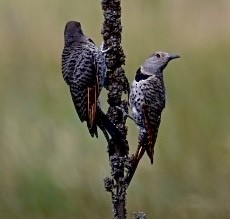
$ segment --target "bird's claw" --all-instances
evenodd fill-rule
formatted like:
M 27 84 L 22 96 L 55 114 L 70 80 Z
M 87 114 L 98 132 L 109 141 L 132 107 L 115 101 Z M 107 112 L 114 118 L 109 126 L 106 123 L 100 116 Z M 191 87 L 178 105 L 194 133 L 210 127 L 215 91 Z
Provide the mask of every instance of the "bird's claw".
M 100 51 L 103 53 L 105 53 L 109 51 L 109 49 L 110 51 L 112 47 L 110 47 L 106 49 L 104 49 L 104 41 L 103 41 L 100 47 Z
M 115 107 L 122 112 L 124 118 L 128 118 L 127 117 L 134 121 L 135 121 L 133 117 L 128 114 L 125 110 L 124 107 L 118 106 Z

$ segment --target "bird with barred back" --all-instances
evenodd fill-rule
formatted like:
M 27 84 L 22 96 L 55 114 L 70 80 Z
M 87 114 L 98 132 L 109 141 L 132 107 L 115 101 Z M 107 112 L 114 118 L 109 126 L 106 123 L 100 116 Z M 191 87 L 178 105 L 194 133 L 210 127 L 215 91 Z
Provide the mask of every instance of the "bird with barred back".
M 97 129 L 98 125 L 102 130 L 103 128 L 98 120 L 98 110 L 100 110 L 98 98 L 104 82 L 106 72 L 105 57 L 103 51 L 98 48 L 91 39 L 84 35 L 80 23 L 76 21 L 70 21 L 65 25 L 64 36 L 64 47 L 62 55 L 62 72 L 64 80 L 68 84 L 74 105 L 81 122 L 86 121 L 91 136 L 98 136 Z
M 174 55 L 167 52 L 156 52 L 146 59 L 139 69 L 137 70 L 135 78 L 131 86 L 131 90 L 129 100 L 130 106 L 132 110 L 132 114 L 133 118 L 140 130 L 139 135 L 139 139 L 137 151 L 134 158 L 137 163 L 139 162 L 145 152 L 145 150 L 150 160 L 152 164 L 153 162 L 154 146 L 156 142 L 158 131 L 160 125 L 161 119 L 161 114 L 165 106 L 165 89 L 163 77 L 163 71 L 167 65 L 169 61 L 181 57 L 178 55 Z

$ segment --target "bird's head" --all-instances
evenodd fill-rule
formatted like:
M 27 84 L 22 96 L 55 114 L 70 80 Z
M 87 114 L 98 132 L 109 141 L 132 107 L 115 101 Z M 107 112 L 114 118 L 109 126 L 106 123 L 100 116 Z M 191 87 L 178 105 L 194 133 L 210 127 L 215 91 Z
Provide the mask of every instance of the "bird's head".
M 82 29 L 81 30 L 81 26 L 80 22 L 74 21 L 71 21 L 67 22 L 67 23 L 65 27 L 64 34 L 64 39 L 66 44 L 71 44 L 75 42 L 81 41 L 84 35 Z
M 158 74 L 162 74 L 162 73 L 164 69 L 171 60 L 178 58 L 180 58 L 180 56 L 179 55 L 171 54 L 167 52 L 165 52 L 159 51 L 154 53 L 148 58 L 147 58 L 142 66 L 143 70 L 148 74 L 152 74 L 156 75 Z

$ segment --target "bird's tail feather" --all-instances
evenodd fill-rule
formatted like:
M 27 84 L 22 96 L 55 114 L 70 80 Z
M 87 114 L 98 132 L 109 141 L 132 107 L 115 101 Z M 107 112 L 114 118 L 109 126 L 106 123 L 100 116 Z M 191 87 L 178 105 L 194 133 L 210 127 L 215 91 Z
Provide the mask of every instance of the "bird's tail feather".
M 115 125 L 115 124 L 112 123 L 102 110 L 98 106 L 97 113 L 97 124 L 100 129 L 104 132 L 103 129 L 105 129 L 116 143 L 120 145 L 124 145 L 125 139 L 121 132 L 119 131 Z
M 97 125 L 95 124 L 94 123 L 92 127 L 92 123 L 91 125 L 88 121 L 87 123 L 87 126 L 89 130 L 89 132 L 92 137 L 96 136 L 98 139 L 98 136 Z
M 141 159 L 145 151 L 146 151 L 147 154 L 150 160 L 151 164 L 153 164 L 154 147 L 156 140 L 150 133 L 145 130 L 140 130 L 139 140 L 139 144 L 137 149 L 136 156 L 137 159 Z
M 145 152 L 145 148 L 141 145 L 139 143 L 134 159 L 137 164 L 138 164 L 140 160 L 141 159 Z

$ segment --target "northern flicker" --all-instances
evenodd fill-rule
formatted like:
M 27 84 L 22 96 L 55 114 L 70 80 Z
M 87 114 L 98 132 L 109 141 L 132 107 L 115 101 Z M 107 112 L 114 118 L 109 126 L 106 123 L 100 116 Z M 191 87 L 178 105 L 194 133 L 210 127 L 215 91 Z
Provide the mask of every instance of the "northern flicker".
M 62 72 L 65 82 L 69 85 L 70 91 L 75 108 L 79 117 L 82 122 L 86 121 L 91 136 L 98 136 L 97 127 L 99 123 L 98 118 L 99 102 L 98 98 L 104 82 L 106 72 L 105 57 L 103 51 L 99 50 L 92 40 L 85 35 L 82 30 L 80 23 L 75 21 L 70 21 L 65 25 L 64 36 L 64 47 L 62 55 Z
M 137 70 L 135 78 L 131 86 L 131 91 L 129 100 L 130 106 L 132 110 L 132 114 L 133 118 L 140 130 L 139 134 L 139 138 L 138 147 L 135 157 L 136 162 L 139 162 L 145 151 L 150 159 L 151 163 L 153 163 L 154 146 L 156 142 L 158 131 L 159 126 L 161 121 L 161 113 L 165 106 L 165 89 L 163 77 L 163 69 L 167 66 L 168 62 L 181 56 L 175 55 L 164 52 L 156 52 L 146 59 L 139 69 Z

